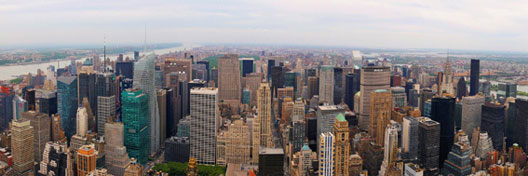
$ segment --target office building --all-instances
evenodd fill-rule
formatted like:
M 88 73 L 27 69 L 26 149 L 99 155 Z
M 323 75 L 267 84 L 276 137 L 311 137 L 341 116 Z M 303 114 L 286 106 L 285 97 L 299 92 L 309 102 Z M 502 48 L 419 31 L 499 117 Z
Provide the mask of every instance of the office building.
M 269 176 L 276 175 L 280 175 L 284 174 L 284 150 L 281 148 L 269 148 L 261 147 L 259 150 L 259 160 L 258 165 L 259 171 L 258 175 Z
M 37 102 L 36 101 L 37 105 L 38 112 L 44 113 L 50 116 L 57 113 L 57 91 L 52 91 L 41 89 L 37 89 L 35 94 Z
M 44 159 L 37 165 L 37 170 L 35 175 L 40 176 L 46 176 L 50 175 L 65 176 L 67 167 L 68 157 L 69 150 L 66 144 L 64 144 L 53 142 L 47 142 L 42 154 Z
M 512 98 L 508 99 L 507 100 L 505 103 L 507 113 L 506 118 L 506 129 L 505 133 L 506 139 L 506 143 L 507 145 L 502 147 L 510 147 L 513 145 L 514 141 L 514 134 L 516 122 L 516 106 L 515 102 L 516 100 Z
M 419 165 L 412 163 L 406 163 L 404 166 L 404 171 L 403 175 L 406 176 L 423 176 L 424 174 L 423 168 L 422 170 L 419 166 Z
M 322 140 L 319 138 L 321 133 L 331 132 L 337 116 L 340 114 L 344 114 L 345 110 L 343 106 L 333 105 L 321 105 L 323 106 L 318 106 L 316 111 L 317 135 L 317 141 L 318 141 Z M 318 146 L 318 150 L 317 150 L 319 153 L 320 146 Z
M 359 87 L 359 82 L 354 80 L 356 78 L 355 74 L 347 74 L 345 77 L 345 91 L 344 98 L 345 104 L 347 104 L 350 109 L 353 109 L 354 107 L 355 102 L 354 101 L 354 95 L 360 90 L 355 88 L 358 87 Z M 358 73 L 357 73 L 358 75 L 360 74 Z M 357 82 L 357 86 L 356 84 Z
M 371 100 L 370 95 L 374 90 L 383 89 L 388 90 L 390 87 L 390 67 L 372 66 L 368 66 L 361 69 L 361 73 L 360 84 L 360 98 L 359 115 L 360 113 L 359 120 L 359 125 L 360 129 L 364 130 L 368 130 L 369 128 L 370 105 L 371 105 L 370 100 Z
M 33 142 L 34 148 L 33 146 L 34 151 L 32 152 L 35 156 L 34 157 L 35 161 L 38 162 L 42 161 L 42 152 L 43 152 L 47 142 L 51 141 L 50 133 L 51 135 L 51 128 L 50 130 L 51 124 L 50 119 L 47 114 L 37 112 L 33 111 L 30 111 L 22 113 L 22 118 L 30 121 L 30 124 L 33 128 L 33 133 L 34 131 L 33 137 L 34 141 Z
M 0 86 L 0 130 L 3 131 L 7 129 L 8 128 L 8 124 L 11 120 L 13 116 L 13 103 L 12 103 L 14 96 L 14 91 L 12 88 L 5 86 Z M 26 96 L 30 97 L 30 95 L 34 95 L 34 90 L 33 92 L 32 90 L 33 94 L 26 93 Z M 26 98 L 26 101 L 27 99 L 30 106 L 31 104 L 31 99 Z M 32 109 L 31 107 L 27 109 Z M 34 104 L 33 102 L 33 106 L 34 108 Z
M 322 103 L 334 104 L 334 88 L 335 84 L 334 73 L 334 68 L 333 66 L 323 65 L 325 66 L 321 66 L 319 74 L 319 102 Z
M 268 82 L 271 81 L 272 67 L 276 66 L 275 65 L 275 60 L 271 59 L 269 59 L 267 65 L 267 70 L 266 68 L 267 74 L 267 76 L 266 77 Z
M 485 101 L 485 97 L 477 95 L 476 96 L 472 96 L 464 97 L 460 102 L 462 109 L 461 129 L 467 134 L 472 134 L 474 128 L 482 126 L 481 125 L 482 104 L 483 105 Z
M 128 89 L 123 92 L 122 97 L 123 95 L 121 110 L 122 108 L 122 119 L 124 127 L 124 145 L 130 158 L 136 158 L 139 163 L 144 164 L 147 162 L 148 158 L 150 144 L 149 129 L 149 96 L 140 89 Z
M 168 99 L 171 97 L 167 97 L 167 90 L 163 89 L 160 89 L 156 91 L 157 95 L 158 107 L 157 107 L 159 112 L 160 122 L 159 134 L 161 134 L 158 137 L 160 142 L 159 146 L 163 146 L 164 142 L 167 137 L 166 138 L 167 130 L 167 123 L 168 115 L 167 111 L 168 111 L 167 105 Z
M 380 145 L 384 144 L 384 140 L 385 128 L 390 121 L 391 117 L 392 98 L 391 93 L 384 89 L 378 89 L 370 94 L 370 111 L 369 120 L 368 131 L 370 136 L 375 139 L 375 142 Z
M 412 117 L 404 117 L 403 120 L 403 124 L 402 122 L 403 127 L 401 136 L 402 158 L 405 159 L 412 160 L 416 160 L 418 156 L 418 139 L 419 135 L 418 134 L 419 130 L 418 125 L 418 118 Z
M 291 128 L 289 132 L 290 138 L 289 142 L 292 147 L 291 152 L 291 153 L 295 153 L 300 151 L 305 142 L 306 136 L 306 123 L 303 115 L 302 119 L 296 118 L 296 116 L 293 116 L 291 124 Z
M 335 67 L 334 66 L 333 76 L 334 80 L 333 91 L 333 104 L 339 105 L 342 101 L 343 102 L 344 84 L 343 68 Z
M 494 149 L 500 151 L 506 146 L 503 146 L 503 139 L 505 135 L 505 106 L 503 105 L 491 103 L 488 102 L 482 106 L 481 131 L 486 131 L 491 139 L 492 140 Z
M 241 119 L 234 119 L 232 123 L 228 127 L 228 129 L 225 133 L 225 159 L 227 163 L 232 164 L 250 164 L 251 160 L 251 145 L 250 140 L 251 138 L 249 125 Z
M 27 101 L 23 99 L 19 96 L 15 96 L 13 99 L 13 119 L 20 119 L 22 116 L 22 112 L 27 112 L 28 110 L 28 105 Z
M 105 124 L 110 120 L 108 119 L 112 119 L 116 118 L 116 99 L 114 95 L 110 96 L 98 96 L 97 99 L 98 100 L 97 123 L 98 129 L 97 127 L 97 132 L 99 136 L 104 136 L 105 134 Z
M 307 94 L 307 99 L 311 99 L 313 96 L 318 95 L 319 95 L 319 78 L 314 76 L 311 76 L 307 78 L 307 89 L 308 87 Z
M 528 149 L 528 134 L 528 122 L 528 99 L 521 98 L 517 98 L 515 101 L 515 107 L 516 111 L 513 135 L 514 142 L 518 143 L 520 147 L 525 148 L 523 149 Z
M 190 117 L 191 115 L 190 139 L 191 157 L 196 158 L 197 163 L 206 164 L 215 164 L 216 160 L 216 136 L 217 126 L 219 93 L 217 89 L 213 88 L 196 88 L 191 90 L 190 100 L 191 108 Z
M 319 143 L 320 147 L 319 152 L 319 175 L 322 176 L 330 176 L 334 175 L 335 158 L 335 138 L 333 134 L 329 132 L 325 132 L 320 135 L 320 139 Z
M 465 77 L 460 77 L 460 78 L 457 83 L 456 91 L 456 95 L 457 99 L 461 100 L 463 97 L 467 96 L 467 87 L 466 82 L 464 78 Z
M 472 169 L 470 161 L 470 156 L 472 152 L 471 150 L 471 146 L 465 144 L 460 142 L 456 142 L 453 146 L 447 158 L 448 159 L 444 162 L 444 166 L 442 169 L 442 173 L 446 175 L 463 176 L 465 176 L 471 174 L 471 169 Z
M 405 93 L 405 89 L 402 87 L 391 87 L 392 103 L 392 108 L 402 108 L 407 105 L 407 97 Z
M 285 80 L 285 74 L 287 71 L 287 69 L 281 65 L 277 66 L 272 67 L 271 72 L 271 80 L 270 85 L 271 83 L 271 89 L 273 97 L 277 97 L 277 89 L 280 88 L 284 88 Z
M 165 149 L 164 156 L 165 162 L 179 162 L 184 163 L 189 161 L 190 155 L 190 144 L 189 137 L 185 137 L 173 136 L 174 137 L 167 138 L 165 141 Z
M 30 123 L 32 123 L 28 120 L 23 120 L 16 120 L 12 122 L 11 139 L 11 144 L 12 150 L 11 150 L 13 161 L 13 171 L 14 175 L 28 175 L 34 173 L 34 164 L 35 160 L 34 147 L 33 143 L 34 141 L 34 130 Z
M 242 63 L 242 75 L 244 78 L 247 74 L 252 73 L 254 72 L 253 67 L 254 69 L 254 58 L 242 58 L 240 59 Z
M 473 96 L 477 94 L 479 90 L 480 69 L 480 60 L 478 59 L 471 59 L 470 70 L 470 92 L 469 96 Z
M 133 79 L 134 73 L 134 62 L 130 61 L 118 62 L 120 61 L 116 62 L 115 74 L 117 76 L 122 76 L 125 78 Z
M 419 106 L 420 112 L 424 113 L 424 105 L 426 101 L 432 99 L 434 94 L 433 95 L 433 91 L 431 89 L 425 88 L 427 89 L 423 89 L 420 91 Z
M 505 99 L 506 98 L 511 97 L 516 98 L 517 92 L 517 84 L 508 82 L 506 83 L 499 83 L 498 87 L 499 89 L 497 92 L 497 97 L 499 98 L 501 97 Z
M 205 60 L 200 60 L 202 61 L 197 61 L 197 64 L 201 64 L 205 66 L 206 72 L 206 79 L 204 79 L 208 82 L 209 82 L 211 74 L 210 73 L 210 68 L 211 70 L 210 66 L 209 61 Z
M 431 114 L 431 119 L 440 123 L 440 151 L 439 158 L 440 166 L 442 166 L 444 161 L 445 161 L 450 150 L 454 140 L 455 124 L 455 98 L 448 96 L 439 96 L 432 99 Z
M 78 83 L 77 87 L 78 93 L 77 92 L 78 97 L 77 100 L 78 100 L 77 104 L 82 104 L 83 98 L 87 98 L 88 101 L 91 109 L 95 109 L 96 110 L 97 99 L 96 88 L 96 80 L 97 78 L 95 72 L 91 69 L 80 69 L 77 76 L 77 83 Z M 95 112 L 91 111 L 93 112 L 88 112 L 94 114 L 97 112 Z
M 481 132 L 479 133 L 478 134 L 478 139 L 474 141 L 478 141 L 477 142 L 473 142 L 472 140 L 472 144 L 476 146 L 474 148 L 475 152 L 474 153 L 476 157 L 479 157 L 483 160 L 487 158 L 490 153 L 490 152 L 494 151 L 492 140 L 489 136 L 487 132 Z
M 351 148 L 350 147 L 350 130 L 348 126 L 348 123 L 345 118 L 343 114 L 340 113 L 336 118 L 336 122 L 333 124 L 333 128 L 332 133 L 335 139 L 334 144 L 334 150 L 335 154 L 334 159 L 334 169 L 335 175 L 349 175 L 349 160 Z
M 271 91 L 268 83 L 264 82 L 260 86 L 257 93 L 257 116 L 256 120 L 260 126 L 259 127 L 260 132 L 259 133 L 260 145 L 265 146 L 269 148 L 273 147 L 272 124 L 273 121 L 271 113 L 272 109 L 271 108 Z
M 241 95 L 242 91 L 241 92 L 240 73 L 240 68 L 239 64 L 238 55 L 232 54 L 229 54 L 218 57 L 218 96 L 219 100 L 228 103 L 233 105 L 231 106 L 236 106 L 240 103 L 241 99 Z M 197 158 L 197 160 L 200 164 L 201 159 Z
M 58 93 L 57 98 L 58 110 L 58 114 L 60 114 L 62 127 L 66 136 L 68 140 L 75 134 L 76 128 L 76 112 L 79 104 L 77 99 L 78 97 L 77 93 L 77 88 L 78 84 L 77 81 L 77 77 L 73 76 L 59 76 L 57 84 L 57 91 Z
M 445 93 L 452 94 L 452 96 L 455 92 L 454 91 L 453 78 L 451 70 L 451 66 L 450 61 L 448 56 L 446 59 L 446 62 L 444 66 L 444 72 L 442 76 L 441 82 L 439 86 L 440 88 L 439 93 Z
M 70 148 L 72 148 L 72 150 L 76 150 L 87 143 L 88 141 L 87 137 L 88 129 L 88 118 L 87 109 L 83 107 L 79 107 L 77 110 L 76 125 L 76 131 L 75 135 L 73 135 L 70 141 Z
M 426 175 L 433 175 L 439 171 L 439 162 L 440 142 L 441 144 L 440 138 L 441 128 L 439 123 L 426 117 L 424 117 L 419 119 L 419 130 L 418 135 L 419 133 L 418 142 L 418 160 L 420 164 L 423 168 Z
M 284 74 L 284 87 L 293 87 L 294 97 L 291 98 L 295 98 L 298 97 L 302 91 L 302 87 L 300 87 L 300 74 L 296 72 L 290 71 L 289 71 Z
M 379 173 L 379 175 L 392 175 L 389 173 L 393 173 L 396 168 L 396 160 L 398 160 L 398 129 L 399 125 L 396 121 L 391 121 L 391 123 L 387 125 L 386 125 L 385 129 L 384 138 L 384 157 Z
M 77 168 L 77 175 L 86 175 L 96 169 L 96 161 L 98 153 L 95 149 L 95 147 L 92 143 L 92 145 L 85 145 L 78 149 L 76 158 Z
M 139 89 L 143 90 L 143 93 L 147 94 L 148 102 L 147 111 L 148 109 L 149 113 L 147 117 L 149 121 L 148 125 L 149 131 L 148 133 L 150 137 L 149 145 L 150 143 L 149 152 L 151 154 L 156 153 L 160 147 L 159 128 L 160 130 L 160 119 L 157 102 L 156 95 L 155 85 L 154 80 L 154 64 L 156 57 L 154 54 L 150 54 L 136 62 L 134 66 L 134 74 L 133 87 Z M 143 164 L 143 159 L 138 159 L 139 163 Z M 127 126 L 125 123 L 125 129 Z M 129 155 L 131 155 L 129 151 Z
M 191 81 L 192 79 L 192 60 L 190 59 L 184 59 L 170 58 L 166 58 L 164 62 L 163 75 L 166 75 L 170 73 L 175 72 L 183 74 L 184 76 L 182 79 L 186 81 Z
M 106 142 L 104 146 L 105 158 L 105 167 L 108 171 L 109 174 L 116 175 L 123 175 L 124 171 L 128 165 L 129 161 L 128 153 L 124 144 L 124 127 L 123 123 L 119 122 L 107 122 L 105 125 L 105 140 Z
M 138 163 L 137 163 L 135 159 L 132 159 L 131 162 L 125 170 L 125 174 L 124 172 L 123 176 L 143 176 L 143 170 L 144 170 L 142 165 Z

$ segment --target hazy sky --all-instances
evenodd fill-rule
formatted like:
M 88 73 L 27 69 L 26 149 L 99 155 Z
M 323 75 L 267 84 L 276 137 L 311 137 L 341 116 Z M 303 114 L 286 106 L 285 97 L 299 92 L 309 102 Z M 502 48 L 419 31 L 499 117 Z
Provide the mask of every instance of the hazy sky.
M 479 0 L 290 0 L 172 0 L 164 1 L 144 0 L 0 0 L 0 45 L 71 44 L 97 44 L 103 42 L 103 36 L 106 32 L 108 43 L 142 43 L 144 38 L 144 24 L 148 29 L 148 42 L 194 42 L 280 44 L 394 48 L 436 48 L 492 50 L 528 51 L 528 2 L 524 0 L 505 0 L 501 1 Z

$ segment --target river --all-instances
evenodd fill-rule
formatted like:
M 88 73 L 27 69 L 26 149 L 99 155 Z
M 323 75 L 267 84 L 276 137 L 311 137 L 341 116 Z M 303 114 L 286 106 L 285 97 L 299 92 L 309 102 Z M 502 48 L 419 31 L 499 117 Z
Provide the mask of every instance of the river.
M 0 66 L 0 80 L 8 80 L 16 78 L 17 76 L 29 73 L 36 74 L 38 69 L 45 71 L 50 65 L 54 65 L 56 68 L 63 67 L 70 64 L 72 62 L 69 60 L 64 59 L 60 60 L 57 60 L 45 63 L 38 63 L 30 64 L 16 65 Z M 159 55 L 177 51 L 187 50 L 200 46 L 193 44 L 183 44 L 182 46 L 170 48 L 161 49 L 153 50 L 154 53 Z M 133 58 L 133 52 L 123 53 L 125 59 L 128 55 L 128 57 Z M 107 55 L 112 60 L 117 59 L 118 53 L 113 55 Z M 77 61 L 87 58 L 81 58 Z M 101 53 L 100 57 L 104 56 Z M 140 53 L 141 55 L 145 53 Z M 149 53 L 151 52 L 153 51 L 149 51 Z

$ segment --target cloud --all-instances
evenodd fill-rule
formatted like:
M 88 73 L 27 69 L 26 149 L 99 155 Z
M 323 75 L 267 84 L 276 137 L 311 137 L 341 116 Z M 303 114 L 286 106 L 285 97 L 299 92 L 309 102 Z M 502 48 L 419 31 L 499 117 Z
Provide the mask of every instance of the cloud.
M 254 0 L 250 1 L 236 0 L 203 0 L 199 1 L 187 0 L 163 0 L 143 1 L 139 0 L 93 1 L 69 0 L 36 1 L 30 0 L 12 1 L 0 0 L 0 20 L 4 24 L 0 36 L 0 44 L 64 43 L 99 43 L 102 34 L 106 33 L 117 43 L 141 41 L 143 37 L 143 25 L 148 24 L 150 42 L 168 42 L 172 41 L 254 43 L 375 47 L 406 48 L 441 48 L 528 51 L 525 32 L 528 26 L 525 22 L 528 17 L 528 3 L 520 0 L 503 1 L 481 0 L 405 0 L 330 0 L 326 1 L 310 0 Z

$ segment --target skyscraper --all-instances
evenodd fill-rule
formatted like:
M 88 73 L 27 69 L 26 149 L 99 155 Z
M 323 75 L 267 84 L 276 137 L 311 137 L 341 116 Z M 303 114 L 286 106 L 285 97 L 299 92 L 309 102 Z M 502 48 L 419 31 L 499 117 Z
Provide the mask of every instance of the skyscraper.
M 451 174 L 455 176 L 465 176 L 471 174 L 471 171 L 470 156 L 472 152 L 471 150 L 471 146 L 465 144 L 460 142 L 456 142 L 453 146 L 442 169 L 442 173 L 446 175 L 450 175 Z
M 353 110 L 355 102 L 354 101 L 354 96 L 357 91 L 360 91 L 354 88 L 356 88 L 355 82 L 356 83 L 359 81 L 355 81 L 355 75 L 353 74 L 347 74 L 345 77 L 345 91 L 344 98 L 345 104 L 347 104 L 351 110 L 352 108 Z
M 262 82 L 260 86 L 257 93 L 257 119 L 259 126 L 260 124 L 259 131 L 260 145 L 270 148 L 273 147 L 273 143 L 272 128 L 272 124 L 273 120 L 271 114 L 271 91 L 269 86 L 267 82 Z
M 369 123 L 370 109 L 371 111 L 370 104 L 371 106 L 370 100 L 371 100 L 370 96 L 373 91 L 379 89 L 383 89 L 388 90 L 390 87 L 390 67 L 374 66 L 368 66 L 361 69 L 360 88 L 360 100 L 359 115 L 360 113 L 359 121 L 359 125 L 360 129 L 365 130 L 369 129 Z
M 446 62 L 444 68 L 444 72 L 441 84 L 439 85 L 440 89 L 439 93 L 446 93 L 453 94 L 455 93 L 453 87 L 454 87 L 453 84 L 451 68 L 451 65 L 449 59 L 449 55 L 446 59 Z
M 522 148 L 527 149 L 528 149 L 528 115 L 528 99 L 520 98 L 516 98 L 515 103 L 515 109 L 516 111 L 514 128 L 513 132 L 514 142 L 517 142 Z
M 391 87 L 392 103 L 392 108 L 402 108 L 407 105 L 407 97 L 405 91 L 406 90 L 402 87 Z
M 123 123 L 119 122 L 109 122 L 105 124 L 105 139 L 106 142 L 104 146 L 105 156 L 105 167 L 108 171 L 108 173 L 115 175 L 123 175 L 124 172 L 129 162 L 129 158 L 126 149 L 124 145 L 124 127 Z
M 13 116 L 13 107 L 12 109 L 13 104 L 12 101 L 14 97 L 14 91 L 12 88 L 5 86 L 0 86 L 0 130 L 2 131 L 8 128 L 8 124 L 11 120 Z M 31 105 L 31 99 L 25 98 L 28 100 L 30 105 Z M 25 94 L 29 97 L 28 95 L 34 95 L 34 93 L 32 94 Z M 31 108 L 32 107 L 28 108 L 31 109 Z
M 167 117 L 168 115 L 167 102 L 170 97 L 167 97 L 167 90 L 163 89 L 158 89 L 160 90 L 156 91 L 157 95 L 158 107 L 157 106 L 159 112 L 160 118 L 160 128 L 158 129 L 159 131 L 160 136 L 157 137 L 160 139 L 160 145 L 163 145 L 164 141 L 165 142 L 167 131 Z
M 480 60 L 478 59 L 471 59 L 470 82 L 470 92 L 469 96 L 473 96 L 477 94 L 479 90 L 480 68 Z
M 154 79 L 154 62 L 156 58 L 155 54 L 150 54 L 136 62 L 134 66 L 134 76 L 133 87 L 138 88 L 148 95 L 148 110 L 149 112 L 148 117 L 149 121 L 148 126 L 149 126 L 150 144 L 149 150 L 150 154 L 156 153 L 159 149 L 160 145 L 159 132 L 160 124 L 160 120 L 157 102 L 156 97 L 156 93 Z M 142 160 L 138 158 L 138 162 L 143 164 Z M 126 129 L 126 123 L 125 126 Z
M 344 84 L 343 77 L 344 79 L 343 72 L 343 68 L 335 67 L 334 70 L 334 77 L 333 75 L 334 81 L 333 92 L 333 96 L 332 101 L 333 99 L 333 104 L 340 104 L 343 100 L 343 92 L 344 94 L 343 87 L 344 87 L 343 82 Z
M 319 102 L 327 103 L 330 104 L 334 104 L 334 88 L 335 84 L 334 73 L 334 66 L 324 65 L 320 67 L 319 80 Z
M 465 77 L 461 77 L 458 81 L 457 84 L 456 97 L 460 100 L 463 98 L 461 97 L 465 97 L 467 93 L 467 87 L 466 82 L 464 78 Z
M 273 66 L 275 66 L 275 60 L 271 59 L 269 59 L 267 65 L 267 75 L 266 77 L 269 82 L 271 79 L 271 73 L 272 73 L 271 71 Z
M 433 175 L 438 172 L 439 167 L 439 163 L 440 139 L 440 134 L 441 128 L 439 123 L 426 117 L 423 117 L 419 119 L 418 155 L 418 161 L 423 167 L 425 171 L 426 175 Z
M 96 110 L 97 108 L 96 104 L 97 104 L 96 83 L 96 75 L 94 71 L 89 69 L 80 69 L 77 76 L 77 80 L 78 86 L 77 84 L 78 94 L 77 92 L 78 97 L 77 100 L 78 100 L 77 104 L 81 104 L 83 100 L 83 98 L 87 98 L 89 103 L 92 110 Z M 94 114 L 97 112 L 90 112 Z
M 196 158 L 197 163 L 208 164 L 215 164 L 216 160 L 216 138 L 218 111 L 218 90 L 214 88 L 196 88 L 191 90 L 191 99 L 190 97 L 191 104 L 191 120 L 190 135 L 191 157 Z
M 273 97 L 277 97 L 277 89 L 282 88 L 284 88 L 285 78 L 285 74 L 287 71 L 287 69 L 281 65 L 277 66 L 272 67 L 271 72 L 271 83 L 270 81 L 271 86 L 271 90 Z
M 311 76 L 307 78 L 307 89 L 308 87 L 307 97 L 305 98 L 310 99 L 315 95 L 318 95 L 319 93 L 319 78 L 314 76 Z
M 350 150 L 351 152 L 350 145 L 350 131 L 348 127 L 348 123 L 345 118 L 343 114 L 340 113 L 336 118 L 336 122 L 333 124 L 333 128 L 332 133 L 335 137 L 334 146 L 335 157 L 334 158 L 334 169 L 335 175 L 349 175 L 349 164 Z
M 22 114 L 22 118 L 30 121 L 30 124 L 33 128 L 33 133 L 34 131 L 33 138 L 34 150 L 32 153 L 35 155 L 34 158 L 36 162 L 40 162 L 42 159 L 42 153 L 44 150 L 46 143 L 50 141 L 51 139 L 50 135 L 51 133 L 50 127 L 51 127 L 50 119 L 47 114 L 37 112 L 33 111 L 29 111 L 27 112 L 23 112 Z
M 149 152 L 150 142 L 149 132 L 150 132 L 148 124 L 149 120 L 149 96 L 139 89 L 127 89 L 122 93 L 123 98 L 122 103 L 122 119 L 124 126 L 124 145 L 128 153 L 129 157 L 136 158 L 139 163 L 145 164 L 147 161 Z
M 239 60 L 243 61 L 242 62 L 242 76 L 244 77 L 248 74 L 253 72 L 254 71 L 253 68 L 254 64 L 253 64 L 254 62 L 254 58 L 243 58 Z
M 98 152 L 95 150 L 95 146 L 93 144 L 91 145 L 85 145 L 78 149 L 77 154 L 77 175 L 86 175 L 92 171 L 96 169 L 96 161 Z
M 505 105 L 496 104 L 488 102 L 482 106 L 481 131 L 486 131 L 492 140 L 494 149 L 500 151 L 507 146 L 503 146 L 503 139 L 505 135 L 505 109 Z
M 134 62 L 131 61 L 119 62 L 120 61 L 116 62 L 115 74 L 116 76 L 120 76 L 120 75 L 125 77 L 126 78 L 133 79 L 134 72 L 133 74 L 134 68 Z
M 431 114 L 431 119 L 436 121 L 440 123 L 440 150 L 439 159 L 440 165 L 441 167 L 446 159 L 449 152 L 454 141 L 455 123 L 455 98 L 448 96 L 437 96 L 432 99 Z
M 321 105 L 323 106 L 318 106 L 316 111 L 317 133 L 316 132 L 317 137 L 317 141 L 320 141 L 320 134 L 328 132 L 332 132 L 332 129 L 337 117 L 340 113 L 345 113 L 345 110 L 343 106 L 333 105 Z M 318 152 L 319 152 L 320 146 L 318 146 L 317 151 Z M 321 143 L 316 143 L 319 144 Z
M 396 166 L 396 162 L 398 155 L 397 151 L 398 151 L 398 129 L 399 124 L 394 121 L 390 121 L 392 122 L 385 127 L 384 140 L 384 157 L 379 173 L 379 175 L 389 175 Z
M 419 130 L 418 125 L 418 118 L 412 117 L 404 117 L 403 120 L 403 126 L 401 138 L 402 138 L 401 143 L 402 141 L 401 147 L 402 145 L 402 157 L 403 159 L 416 160 L 418 156 L 418 139 L 419 135 L 418 134 Z
M 75 134 L 76 128 L 76 113 L 79 103 L 77 99 L 78 97 L 77 93 L 77 88 L 78 84 L 77 81 L 77 77 L 73 76 L 59 76 L 57 84 L 57 88 L 58 96 L 57 94 L 58 113 L 60 114 L 62 127 L 68 140 Z
M 335 158 L 334 160 L 335 152 L 335 148 L 334 150 L 335 142 L 334 136 L 331 132 L 321 133 L 319 144 L 320 142 L 319 159 L 319 175 L 322 176 L 330 176 L 334 175 L 334 166 Z
M 227 163 L 240 164 L 249 164 L 251 160 L 250 156 L 251 156 L 250 132 L 249 127 L 247 123 L 240 119 L 234 119 L 232 123 L 228 127 L 228 129 L 225 134 L 226 138 L 225 145 L 225 157 Z
M 392 98 L 391 93 L 384 89 L 378 89 L 370 94 L 370 108 L 370 112 L 368 131 L 370 136 L 375 139 L 375 142 L 379 145 L 384 144 L 384 140 L 385 128 L 390 121 L 391 117 Z
M 97 97 L 98 101 L 97 122 L 98 129 L 97 127 L 97 132 L 99 136 L 103 136 L 105 133 L 105 125 L 108 121 L 109 119 L 117 117 L 116 116 L 116 104 L 115 100 L 116 100 L 114 95 L 110 96 L 99 96 Z
M 13 168 L 15 175 L 26 175 L 34 173 L 33 172 L 35 158 L 34 149 L 33 141 L 34 143 L 34 129 L 30 124 L 30 120 L 16 120 L 12 122 L 11 147 L 12 145 Z
M 218 58 L 218 96 L 219 100 L 230 103 L 234 106 L 236 106 L 240 103 L 241 99 L 241 93 L 242 93 L 241 89 L 240 76 L 240 68 L 239 64 L 238 55 L 234 54 L 226 54 Z M 200 162 L 200 159 L 197 158 L 197 161 Z
M 68 155 L 69 151 L 67 146 L 68 145 L 59 143 L 51 142 L 47 142 L 44 151 L 42 154 L 42 157 L 47 159 L 41 161 L 37 167 L 38 169 L 36 173 L 37 176 L 41 176 L 54 175 L 62 176 L 66 175 L 67 164 L 68 160 Z
M 424 109 L 425 103 L 426 101 L 432 99 L 434 94 L 432 90 L 427 88 L 428 89 L 422 89 L 420 93 L 420 100 L 419 104 L 420 112 L 422 112 L 424 115 L 425 111 Z
M 467 134 L 472 134 L 474 128 L 482 126 L 481 125 L 481 117 L 482 107 L 480 107 L 484 104 L 485 98 L 477 95 L 478 96 L 471 96 L 465 97 L 461 100 L 462 110 L 462 118 L 461 122 L 462 130 Z

